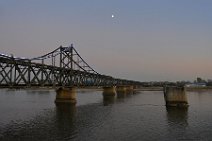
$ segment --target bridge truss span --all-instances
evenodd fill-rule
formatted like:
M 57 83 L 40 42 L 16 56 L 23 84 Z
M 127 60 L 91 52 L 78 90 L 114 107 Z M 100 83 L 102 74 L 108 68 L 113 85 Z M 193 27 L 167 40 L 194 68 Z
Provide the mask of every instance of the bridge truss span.
M 68 87 L 79 86 L 77 87 L 84 86 L 103 86 L 126 85 L 138 85 L 139 82 L 129 80 L 114 78 L 110 76 L 100 74 L 97 72 L 85 62 L 73 46 L 72 44 L 70 47 L 63 47 L 61 46 L 53 51 L 42 56 L 29 59 L 25 58 L 21 58 L 15 57 L 11 55 L 0 54 L 0 87 L 9 87 L 7 88 L 16 87 Z

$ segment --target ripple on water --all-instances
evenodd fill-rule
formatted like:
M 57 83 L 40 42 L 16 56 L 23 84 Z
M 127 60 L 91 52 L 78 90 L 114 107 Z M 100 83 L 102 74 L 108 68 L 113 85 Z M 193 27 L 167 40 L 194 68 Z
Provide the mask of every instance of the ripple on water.
M 22 140 L 42 141 L 47 140 L 85 140 L 90 141 L 97 140 L 106 141 L 110 140 L 123 141 L 133 140 L 131 141 L 150 140 L 177 140 L 212 140 L 212 123 L 211 119 L 212 115 L 211 103 L 212 95 L 206 92 L 204 93 L 188 93 L 189 105 L 188 109 L 173 109 L 166 108 L 162 92 L 144 92 L 122 97 L 116 97 L 112 99 L 103 100 L 101 92 L 83 92 L 83 94 L 78 93 L 78 100 L 79 102 L 77 106 L 65 106 L 61 105 L 56 107 L 53 103 L 56 94 L 51 91 L 44 94 L 33 92 L 33 93 L 21 91 L 12 91 L 6 92 L 4 90 L 0 96 L 0 112 L 5 114 L 0 116 L 0 140 Z M 10 99 L 6 102 L 4 101 Z

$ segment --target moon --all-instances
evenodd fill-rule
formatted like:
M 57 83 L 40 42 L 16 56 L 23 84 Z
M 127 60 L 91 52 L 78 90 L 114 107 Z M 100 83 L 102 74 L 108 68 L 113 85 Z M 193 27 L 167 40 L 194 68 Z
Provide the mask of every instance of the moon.
M 113 13 L 111 17 L 114 18 L 114 17 Z

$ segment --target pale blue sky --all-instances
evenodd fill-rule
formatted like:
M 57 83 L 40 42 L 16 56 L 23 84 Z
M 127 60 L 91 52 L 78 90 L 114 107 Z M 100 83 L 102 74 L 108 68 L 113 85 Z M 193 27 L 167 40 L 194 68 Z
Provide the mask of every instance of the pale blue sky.
M 94 69 L 100 73 L 114 76 L 115 77 L 131 79 L 142 81 L 161 80 L 175 81 L 176 80 L 192 80 L 199 76 L 205 78 L 212 78 L 212 9 L 212 0 L 0 0 L 0 53 L 14 54 L 21 57 L 36 57 L 53 50 L 61 45 L 68 46 L 72 43 L 81 55 Z M 113 13 L 114 18 L 110 17 Z

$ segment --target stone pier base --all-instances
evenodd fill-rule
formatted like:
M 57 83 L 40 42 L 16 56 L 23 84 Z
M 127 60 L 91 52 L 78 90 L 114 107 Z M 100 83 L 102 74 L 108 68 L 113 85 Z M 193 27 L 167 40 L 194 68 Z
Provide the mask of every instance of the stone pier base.
M 120 94 L 126 94 L 127 90 L 127 87 L 125 86 L 117 86 L 116 88 L 116 92 Z
M 126 93 L 131 92 L 135 89 L 134 88 L 133 86 L 117 86 L 116 89 L 117 93 Z
M 117 98 L 125 98 L 127 95 L 127 88 L 124 86 L 117 86 L 116 89 L 117 94 Z
M 106 97 L 111 96 L 115 96 L 116 94 L 116 90 L 115 86 L 110 86 L 112 87 L 103 87 L 103 96 Z
M 164 97 L 166 102 L 166 106 L 182 107 L 188 107 L 187 94 L 186 96 L 185 88 L 183 87 L 170 86 L 166 86 L 165 88 L 164 86 Z
M 133 90 L 134 92 L 134 86 L 127 86 L 127 90 L 132 92 Z
M 74 88 L 60 88 L 56 90 L 56 96 L 55 103 L 58 104 L 62 103 L 66 104 L 64 103 L 71 104 L 76 104 L 77 100 L 76 102 L 76 89 Z

